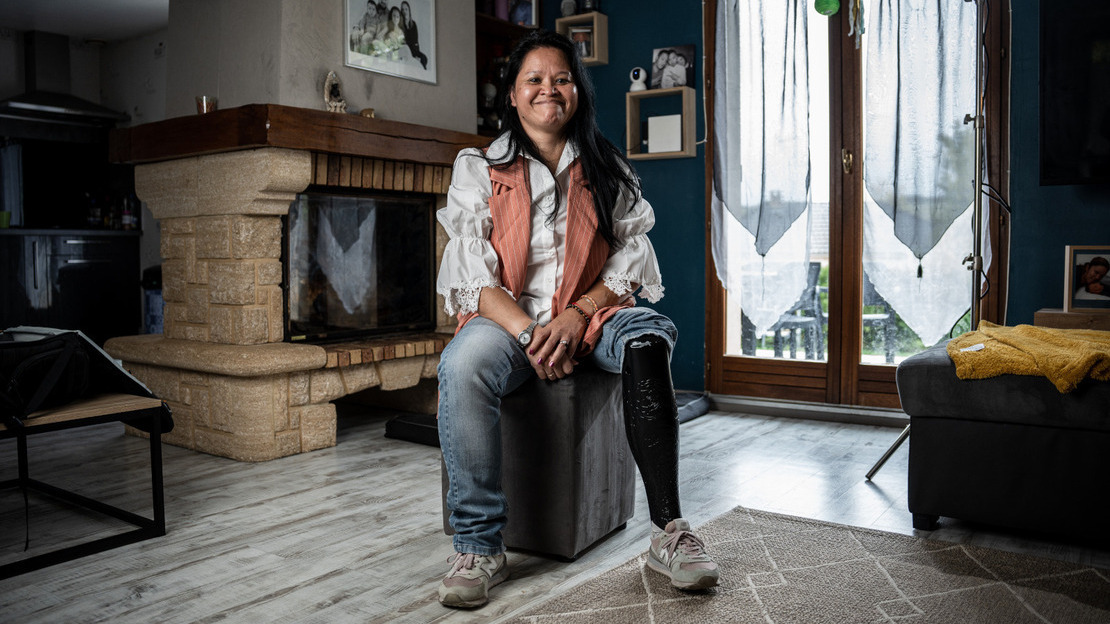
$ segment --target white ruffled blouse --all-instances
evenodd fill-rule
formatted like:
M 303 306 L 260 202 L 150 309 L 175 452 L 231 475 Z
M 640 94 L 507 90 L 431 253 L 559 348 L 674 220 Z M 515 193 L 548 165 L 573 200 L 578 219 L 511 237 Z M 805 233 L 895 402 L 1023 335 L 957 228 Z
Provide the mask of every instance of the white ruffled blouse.
M 500 287 L 509 292 L 499 281 L 499 260 L 490 241 L 493 224 L 489 204 L 492 188 L 489 176 L 489 166 L 478 149 L 472 148 L 461 151 L 455 162 L 446 206 L 437 211 L 437 219 L 451 238 L 445 248 L 437 280 L 437 292 L 444 296 L 446 312 L 451 314 L 477 312 L 480 292 L 483 287 Z M 528 264 L 524 285 L 516 303 L 531 317 L 544 324 L 552 319 L 551 301 L 563 274 L 567 205 L 570 166 L 578 156 L 577 146 L 568 141 L 554 175 L 543 163 L 526 156 L 532 196 L 531 232 Z M 664 295 L 657 258 L 647 233 L 655 224 L 654 211 L 642 197 L 632 205 L 632 198 L 622 195 L 615 210 L 614 232 L 621 245 L 611 253 L 600 273 L 605 285 L 619 296 L 630 295 L 633 283 L 641 285 L 639 296 L 654 303 Z M 508 143 L 507 134 L 493 141 L 488 153 L 493 157 L 506 154 Z M 553 221 L 549 218 L 553 209 L 557 211 Z

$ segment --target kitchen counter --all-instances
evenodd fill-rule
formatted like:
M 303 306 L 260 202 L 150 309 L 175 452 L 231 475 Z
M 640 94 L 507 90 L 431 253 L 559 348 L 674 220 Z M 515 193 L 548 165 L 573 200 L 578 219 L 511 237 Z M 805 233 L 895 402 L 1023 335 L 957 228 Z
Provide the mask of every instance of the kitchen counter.
M 124 237 L 131 236 L 138 237 L 143 233 L 139 230 L 84 229 L 62 228 L 8 228 L 0 230 L 0 236 L 120 236 Z

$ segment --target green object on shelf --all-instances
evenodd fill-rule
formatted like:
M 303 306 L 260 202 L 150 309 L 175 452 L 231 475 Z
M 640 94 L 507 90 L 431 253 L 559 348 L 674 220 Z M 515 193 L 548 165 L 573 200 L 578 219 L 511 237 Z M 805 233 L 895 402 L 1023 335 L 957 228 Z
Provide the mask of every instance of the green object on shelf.
M 839 0 L 814 0 L 814 6 L 815 10 L 822 15 L 829 16 L 836 14 L 840 8 L 840 4 Z

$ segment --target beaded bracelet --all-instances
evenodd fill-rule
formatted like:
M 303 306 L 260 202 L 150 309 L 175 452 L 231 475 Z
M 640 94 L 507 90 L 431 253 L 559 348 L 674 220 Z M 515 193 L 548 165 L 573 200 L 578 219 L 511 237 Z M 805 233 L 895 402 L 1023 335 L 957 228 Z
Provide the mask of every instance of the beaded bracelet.
M 599 308 L 598 304 L 593 298 L 585 294 L 580 297 L 580 299 L 584 299 L 591 304 L 594 308 L 594 314 L 598 313 Z
M 586 320 L 587 324 L 591 321 L 591 316 L 586 313 L 582 308 L 575 303 L 570 303 L 565 309 L 573 309 L 577 312 Z

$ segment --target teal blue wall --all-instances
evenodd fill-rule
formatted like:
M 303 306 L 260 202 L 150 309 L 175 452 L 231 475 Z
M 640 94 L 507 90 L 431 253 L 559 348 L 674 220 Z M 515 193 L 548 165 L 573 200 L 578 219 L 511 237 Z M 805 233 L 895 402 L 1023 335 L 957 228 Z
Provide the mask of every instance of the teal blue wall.
M 672 372 L 676 389 L 704 390 L 705 332 L 705 175 L 704 146 L 699 144 L 696 157 L 633 162 L 642 180 L 644 195 L 654 208 L 657 222 L 650 236 L 661 264 L 665 296 L 653 307 L 670 317 L 678 327 L 679 339 L 672 357 Z M 625 95 L 630 84 L 629 73 L 636 65 L 650 70 L 653 48 L 694 44 L 697 58 L 695 65 L 697 98 L 697 137 L 700 142 L 704 134 L 703 111 L 701 107 L 702 45 L 700 3 L 690 1 L 677 3 L 652 0 L 635 2 L 608 0 L 601 3 L 601 11 L 607 15 L 609 23 L 609 64 L 590 68 L 598 97 L 599 125 L 608 139 L 622 148 L 625 143 Z M 545 28 L 554 30 L 558 2 L 545 2 Z
M 1012 209 L 1011 256 L 1007 324 L 1032 323 L 1034 311 L 1043 308 L 1059 308 L 1063 305 L 1064 245 L 1110 245 L 1110 186 L 1040 186 L 1039 181 L 1039 22 L 1040 2 L 1036 0 L 1012 0 L 1011 105 L 1011 201 Z

